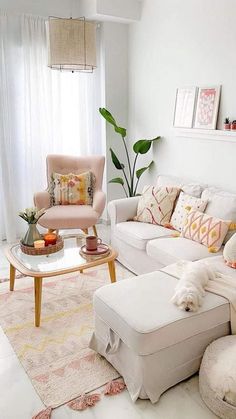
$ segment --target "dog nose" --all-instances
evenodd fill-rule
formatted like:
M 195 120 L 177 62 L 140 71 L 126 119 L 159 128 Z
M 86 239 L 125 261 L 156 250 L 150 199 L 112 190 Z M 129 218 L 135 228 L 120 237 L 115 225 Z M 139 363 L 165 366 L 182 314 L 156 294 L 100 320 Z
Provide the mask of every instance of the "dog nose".
M 185 309 L 186 312 L 190 311 L 190 309 L 191 308 L 187 307 Z

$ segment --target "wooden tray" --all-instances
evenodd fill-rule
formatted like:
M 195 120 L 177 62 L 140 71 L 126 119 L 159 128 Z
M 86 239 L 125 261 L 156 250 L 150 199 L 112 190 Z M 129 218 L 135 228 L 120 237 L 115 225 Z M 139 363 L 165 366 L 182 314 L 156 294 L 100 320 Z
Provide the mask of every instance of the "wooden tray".
M 20 243 L 20 247 L 22 252 L 28 255 L 38 256 L 42 255 L 46 255 L 54 253 L 59 251 L 64 247 L 64 243 L 62 237 L 60 236 L 59 235 L 57 241 L 55 245 L 49 245 L 42 248 L 36 248 L 29 246 L 24 245 L 21 241 Z

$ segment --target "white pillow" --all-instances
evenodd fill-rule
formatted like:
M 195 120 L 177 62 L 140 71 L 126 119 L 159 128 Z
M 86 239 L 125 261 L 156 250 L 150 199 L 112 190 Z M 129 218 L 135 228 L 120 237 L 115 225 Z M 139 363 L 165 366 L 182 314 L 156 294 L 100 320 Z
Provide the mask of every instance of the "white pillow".
M 176 206 L 171 218 L 171 224 L 173 228 L 181 232 L 182 231 L 182 227 L 185 221 L 188 211 L 185 207 L 191 207 L 192 209 L 196 209 L 200 211 L 200 212 L 204 212 L 205 209 L 208 201 L 198 198 L 189 195 L 183 192 L 181 192 L 178 199 Z
M 216 217 L 226 220 L 230 220 L 234 223 L 236 223 L 236 194 L 232 193 L 212 187 L 209 187 L 203 191 L 201 199 L 209 201 L 208 202 L 205 212 L 210 215 Z M 229 239 L 235 232 L 235 230 L 228 232 L 224 241 L 225 244 Z
M 180 189 L 175 187 L 159 188 L 149 185 L 144 187 L 143 191 L 138 203 L 137 214 L 134 218 L 135 221 L 143 222 L 148 223 L 160 225 L 164 226 L 170 222 L 171 215 L 173 211 L 174 204 L 179 193 Z
M 188 183 L 183 179 L 174 176 L 168 175 L 159 175 L 157 181 L 157 186 L 160 187 L 168 187 L 173 186 L 177 187 L 181 189 L 187 194 L 197 197 L 201 197 L 201 194 L 203 190 L 207 185 L 203 185 L 192 182 Z

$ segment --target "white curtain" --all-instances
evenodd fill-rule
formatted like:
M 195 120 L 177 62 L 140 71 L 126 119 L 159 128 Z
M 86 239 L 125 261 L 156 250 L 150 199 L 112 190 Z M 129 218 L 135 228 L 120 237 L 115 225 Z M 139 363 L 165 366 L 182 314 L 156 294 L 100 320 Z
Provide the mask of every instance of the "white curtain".
M 99 68 L 93 74 L 62 72 L 52 70 L 47 67 L 47 56 L 45 26 L 45 19 L 26 15 L 20 16 L 10 15 L 4 12 L 0 12 L 0 239 L 5 239 L 13 241 L 22 234 L 26 227 L 17 215 L 18 211 L 33 204 L 32 200 L 34 192 L 46 189 L 46 169 L 45 160 L 47 154 L 52 153 L 75 155 L 103 154 L 101 124 L 98 109 L 100 105 L 100 79 Z

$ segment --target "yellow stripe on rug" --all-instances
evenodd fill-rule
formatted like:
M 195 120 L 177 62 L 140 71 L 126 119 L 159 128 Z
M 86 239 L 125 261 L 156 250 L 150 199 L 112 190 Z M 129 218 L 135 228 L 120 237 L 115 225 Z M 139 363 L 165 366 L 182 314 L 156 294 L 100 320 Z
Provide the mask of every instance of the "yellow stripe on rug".
M 87 304 L 79 306 L 79 307 L 72 310 L 69 310 L 56 313 L 50 316 L 43 317 L 40 321 L 46 323 L 52 321 L 50 320 L 54 320 L 59 319 L 64 317 L 68 317 L 76 313 L 78 313 L 82 311 L 88 311 L 92 309 L 92 305 L 91 303 L 87 303 Z M 16 325 L 12 327 L 3 330 L 7 334 L 13 333 L 17 331 L 22 330 L 25 328 L 34 326 L 34 322 L 24 322 L 26 323 Z
M 54 337 L 55 338 L 46 337 L 40 344 L 36 346 L 28 344 L 23 345 L 23 347 L 22 351 L 18 353 L 19 358 L 22 359 L 26 353 L 30 350 L 40 353 L 44 351 L 48 345 L 53 343 L 58 344 L 62 344 L 66 341 L 68 337 L 70 337 L 74 336 L 79 338 L 89 331 L 93 332 L 93 327 L 85 325 L 82 325 L 77 333 L 73 331 L 74 332 L 67 332 L 67 331 L 60 336 Z

